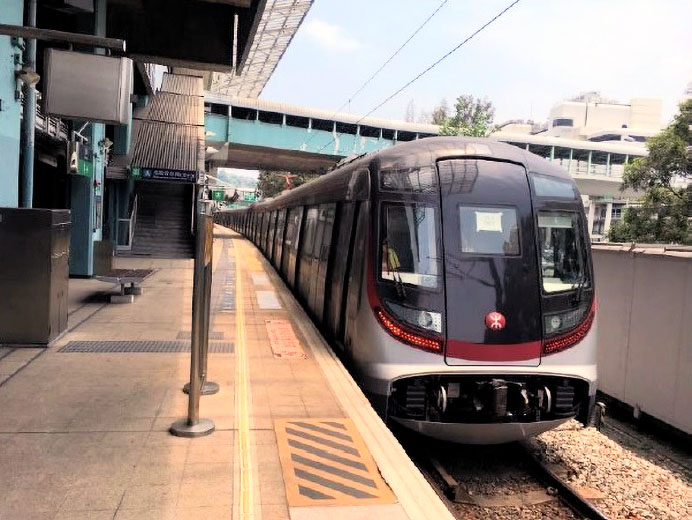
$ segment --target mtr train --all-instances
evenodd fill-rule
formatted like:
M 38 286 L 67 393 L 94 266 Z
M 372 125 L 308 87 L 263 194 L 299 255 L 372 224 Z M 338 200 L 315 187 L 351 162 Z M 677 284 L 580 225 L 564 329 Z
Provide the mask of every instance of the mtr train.
M 380 416 L 433 438 L 464 443 L 490 444 L 514 441 L 545 431 L 571 418 L 587 423 L 596 393 L 596 303 L 590 246 L 582 200 L 573 179 L 563 170 L 537 156 L 510 145 L 480 138 L 434 137 L 406 143 L 349 161 L 318 179 L 245 209 L 217 212 L 216 221 L 247 236 L 265 254 L 349 367 Z

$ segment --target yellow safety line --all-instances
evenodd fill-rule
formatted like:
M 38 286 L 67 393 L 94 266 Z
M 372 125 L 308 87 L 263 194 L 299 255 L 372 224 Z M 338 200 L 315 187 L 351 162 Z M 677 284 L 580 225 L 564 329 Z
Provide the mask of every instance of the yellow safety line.
M 250 446 L 250 439 L 248 401 L 248 368 L 245 337 L 242 281 L 240 246 L 239 240 L 235 242 L 236 272 L 236 343 L 235 347 L 236 357 L 237 406 L 236 413 L 239 442 L 240 470 L 240 500 L 239 511 L 241 520 L 254 520 L 253 479 Z

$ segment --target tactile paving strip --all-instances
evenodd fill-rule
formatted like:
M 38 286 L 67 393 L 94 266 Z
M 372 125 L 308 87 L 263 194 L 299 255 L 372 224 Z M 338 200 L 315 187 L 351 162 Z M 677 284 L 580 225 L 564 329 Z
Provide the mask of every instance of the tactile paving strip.
M 363 440 L 351 420 L 342 418 L 320 419 L 275 419 L 275 429 L 289 506 L 344 505 L 362 505 L 395 503 L 396 498 L 380 475 L 376 465 Z
M 139 352 L 144 353 L 179 353 L 190 352 L 190 341 L 71 341 L 66 345 L 58 350 L 59 352 L 72 353 L 135 353 Z M 230 342 L 209 342 L 209 353 L 234 353 L 234 344 Z

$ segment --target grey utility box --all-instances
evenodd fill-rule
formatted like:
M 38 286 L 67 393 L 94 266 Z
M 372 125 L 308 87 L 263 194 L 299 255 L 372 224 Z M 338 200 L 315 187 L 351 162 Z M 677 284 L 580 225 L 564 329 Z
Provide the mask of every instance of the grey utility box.
M 45 88 L 44 104 L 46 113 L 66 118 L 83 120 L 98 121 L 114 124 L 128 124 L 129 120 L 131 97 L 133 89 L 133 62 L 130 58 L 106 56 L 68 51 L 50 48 L 45 51 Z
M 0 208 L 0 344 L 47 344 L 67 328 L 70 233 L 70 210 L 14 208 Z

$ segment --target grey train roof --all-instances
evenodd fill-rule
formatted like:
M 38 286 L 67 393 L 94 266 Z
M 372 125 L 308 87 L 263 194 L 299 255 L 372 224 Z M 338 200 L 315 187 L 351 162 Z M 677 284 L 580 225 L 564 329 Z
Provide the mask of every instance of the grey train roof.
M 343 200 L 343 193 L 353 194 L 344 200 L 362 200 L 369 197 L 364 196 L 362 185 L 354 191 L 353 174 L 375 164 L 379 169 L 416 167 L 434 164 L 438 159 L 471 157 L 504 160 L 524 165 L 530 171 L 536 171 L 546 175 L 573 181 L 572 177 L 563 169 L 552 164 L 543 158 L 512 145 L 485 138 L 469 137 L 444 137 L 426 138 L 404 143 L 359 157 L 306 184 L 282 194 L 275 198 L 268 199 L 251 207 L 258 210 L 274 209 L 278 207 L 320 203 L 329 200 L 329 194 L 337 195 L 333 200 Z

